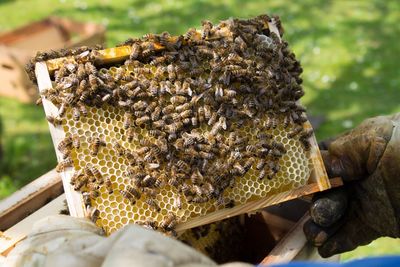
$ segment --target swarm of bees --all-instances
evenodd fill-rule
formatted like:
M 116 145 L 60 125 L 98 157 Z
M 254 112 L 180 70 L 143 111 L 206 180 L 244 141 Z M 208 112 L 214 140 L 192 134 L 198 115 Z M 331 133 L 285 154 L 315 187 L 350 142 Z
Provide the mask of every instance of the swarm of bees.
M 75 56 L 75 62 L 67 62 L 54 73 L 54 87 L 42 92 L 42 96 L 60 108 L 57 115 L 47 117 L 48 121 L 57 126 L 62 125 L 67 111 L 72 110 L 72 120 L 78 122 L 88 114 L 88 108 L 110 106 L 124 110 L 122 138 L 128 142 L 137 142 L 136 149 L 129 149 L 118 140 L 113 140 L 109 144 L 100 136 L 80 136 L 76 133 L 68 133 L 58 147 L 64 158 L 57 167 L 58 172 L 74 165 L 70 151 L 81 149 L 81 142 L 89 143 L 90 156 L 96 157 L 108 145 L 129 164 L 122 176 L 128 177 L 130 182 L 122 189 L 113 189 L 113 181 L 90 163 L 76 171 L 71 180 L 72 187 L 83 192 L 86 204 L 90 206 L 99 195 L 99 188 L 105 186 L 108 193 L 122 195 L 132 206 L 144 196 L 150 209 L 157 213 L 161 212 L 160 204 L 155 197 L 161 188 L 169 186 L 181 194 L 174 202 L 175 208 L 181 209 L 182 201 L 199 204 L 213 201 L 222 207 L 230 207 L 235 204 L 233 199 L 226 199 L 224 191 L 235 186 L 235 182 L 252 169 L 258 172 L 258 180 L 272 180 L 282 170 L 279 161 L 287 152 L 287 147 L 274 139 L 273 131 L 280 127 L 288 130 L 288 138 L 299 140 L 306 151 L 310 149 L 309 139 L 313 133 L 302 126 L 306 119 L 305 108 L 297 102 L 304 94 L 299 76 L 303 69 L 288 48 L 288 44 L 266 26 L 272 21 L 269 16 L 263 15 L 247 20 L 232 19 L 215 26 L 210 21 L 203 21 L 201 31 L 191 29 L 183 36 L 173 37 L 166 32 L 159 34 L 148 34 L 139 39 L 130 39 L 120 45 L 131 46 L 131 56 L 120 66 L 100 69 L 96 64 L 96 49 L 83 48 L 75 52 L 61 54 Z M 180 219 L 176 214 L 168 211 L 161 222 L 141 222 L 144 226 L 170 232 Z M 238 132 L 243 126 L 254 130 L 255 140 Z M 32 62 L 48 59 L 58 55 L 41 53 Z M 146 130 L 150 138 L 142 138 L 135 133 L 138 128 Z M 94 222 L 99 218 L 99 212 L 91 211 Z M 283 32 L 278 18 L 275 18 L 279 32 Z

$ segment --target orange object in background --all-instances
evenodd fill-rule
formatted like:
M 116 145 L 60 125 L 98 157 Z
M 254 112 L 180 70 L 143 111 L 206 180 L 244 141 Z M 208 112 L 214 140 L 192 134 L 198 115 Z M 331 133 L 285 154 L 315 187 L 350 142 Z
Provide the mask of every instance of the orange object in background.
M 37 95 L 37 90 L 30 80 L 25 72 L 24 67 L 31 57 L 35 55 L 37 51 L 44 51 L 54 49 L 77 47 L 86 45 L 91 46 L 105 43 L 105 30 L 104 26 L 94 23 L 78 22 L 67 19 L 54 17 L 50 17 L 43 20 L 26 25 L 9 32 L 0 34 L 0 97 L 5 96 L 15 98 L 23 102 L 35 102 Z

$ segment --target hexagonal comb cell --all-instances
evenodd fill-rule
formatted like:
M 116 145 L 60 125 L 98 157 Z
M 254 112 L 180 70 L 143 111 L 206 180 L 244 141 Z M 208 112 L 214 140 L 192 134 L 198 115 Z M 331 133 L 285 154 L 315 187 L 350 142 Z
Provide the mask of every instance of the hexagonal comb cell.
M 167 184 L 157 189 L 155 195 L 150 197 L 158 202 L 159 210 L 153 209 L 146 201 L 149 197 L 144 193 L 134 204 L 121 195 L 121 191 L 126 189 L 131 182 L 126 173 L 130 166 L 125 156 L 117 153 L 113 147 L 112 142 L 118 142 L 125 149 L 133 151 L 141 149 L 140 140 L 151 140 L 147 129 L 135 127 L 135 138 L 130 143 L 127 139 L 126 131 L 123 127 L 123 110 L 110 106 L 101 109 L 89 108 L 87 117 L 82 117 L 79 121 L 67 120 L 63 127 L 66 133 L 80 132 L 80 149 L 73 148 L 71 153 L 76 171 L 83 170 L 88 164 L 98 169 L 103 177 L 109 177 L 112 184 L 112 194 L 108 190 L 106 185 L 102 184 L 99 189 L 100 195 L 91 201 L 91 205 L 100 211 L 100 216 L 96 223 L 110 233 L 129 223 L 144 223 L 154 221 L 158 224 L 161 224 L 165 216 L 170 213 L 176 214 L 178 222 L 184 222 L 191 218 L 194 218 L 225 207 L 225 205 L 219 205 L 218 200 L 212 199 L 204 203 L 189 202 L 187 197 L 176 189 Z M 232 201 L 232 205 L 239 205 L 276 193 L 285 191 L 305 185 L 310 175 L 309 159 L 299 140 L 286 137 L 291 128 L 284 129 L 280 124 L 275 130 L 264 131 L 273 135 L 273 139 L 284 144 L 286 152 L 279 160 L 280 171 L 271 179 L 265 178 L 259 179 L 260 172 L 256 167 L 256 163 L 252 165 L 250 170 L 242 177 L 235 179 L 234 185 L 226 189 L 223 194 L 224 201 Z M 91 155 L 89 138 L 96 136 L 107 141 L 106 145 L 101 147 L 97 155 Z M 239 131 L 241 136 L 248 136 L 256 145 L 257 141 L 257 131 L 245 127 Z M 67 118 L 71 115 L 71 109 L 67 113 Z M 83 187 L 81 191 L 87 191 Z
M 99 69 L 106 50 L 91 50 L 59 61 L 61 65 L 54 73 L 53 88 L 42 91 L 43 98 L 52 102 L 59 110 L 59 118 L 47 117 L 56 126 L 60 123 L 66 137 L 57 145 L 64 159 L 57 168 L 62 171 L 72 165 L 74 171 L 70 184 L 83 194 L 85 205 L 89 206 L 92 219 L 109 234 L 129 223 L 137 223 L 163 231 L 173 230 L 175 225 L 214 212 L 260 199 L 306 185 L 313 166 L 309 155 L 311 131 L 304 128 L 305 110 L 298 102 L 303 93 L 299 76 L 302 69 L 279 35 L 280 26 L 269 27 L 271 20 L 267 15 L 248 20 L 228 20 L 216 26 L 204 21 L 202 31 L 189 30 L 184 36 L 172 37 L 167 34 L 149 35 L 137 40 L 128 40 L 120 50 L 131 52 L 117 63 L 113 62 Z M 55 65 L 48 61 L 48 68 Z

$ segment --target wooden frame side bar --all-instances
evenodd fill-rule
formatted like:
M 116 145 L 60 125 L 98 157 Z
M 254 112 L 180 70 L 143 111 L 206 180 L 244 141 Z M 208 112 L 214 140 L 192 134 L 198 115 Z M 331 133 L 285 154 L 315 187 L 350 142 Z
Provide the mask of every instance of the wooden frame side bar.
M 43 206 L 48 202 L 62 194 L 63 190 L 61 178 L 59 174 L 53 169 L 22 188 L 7 198 L 0 202 L 0 230 L 4 231 L 23 219 Z
M 69 167 L 64 171 L 61 174 L 64 190 L 65 191 L 69 209 L 71 216 L 80 217 L 85 217 L 85 209 L 83 203 L 82 195 L 78 192 L 74 191 L 70 183 L 71 178 L 74 172 L 73 168 Z M 52 84 L 48 70 L 45 62 L 37 62 L 35 68 L 35 72 L 38 84 L 39 92 L 44 92 L 44 91 L 52 88 Z M 50 123 L 49 124 L 50 132 L 55 149 L 58 162 L 62 161 L 62 155 L 57 149 L 58 144 L 65 138 L 65 134 L 61 126 L 56 127 Z M 56 117 L 58 114 L 58 109 L 48 100 L 44 97 L 42 97 L 42 101 L 46 116 L 52 116 Z
M 254 201 L 250 202 L 228 209 L 219 210 L 214 212 L 188 221 L 183 223 L 178 224 L 175 230 L 177 231 L 181 231 L 192 228 L 207 224 L 232 217 L 245 213 L 253 212 L 268 206 L 274 205 L 279 203 L 297 198 L 306 195 L 312 194 L 320 191 L 318 183 L 311 183 L 313 184 L 308 184 L 299 188 L 284 192 L 280 193 Z M 330 179 L 330 183 L 332 187 L 337 187 L 343 185 L 343 180 L 339 177 Z
M 267 266 L 273 264 L 280 264 L 289 262 L 296 257 L 296 256 L 303 248 L 307 242 L 306 238 L 303 232 L 303 226 L 305 222 L 309 220 L 310 216 L 307 214 L 301 218 L 289 232 L 285 235 L 268 255 L 268 256 L 264 258 L 260 265 L 264 265 Z

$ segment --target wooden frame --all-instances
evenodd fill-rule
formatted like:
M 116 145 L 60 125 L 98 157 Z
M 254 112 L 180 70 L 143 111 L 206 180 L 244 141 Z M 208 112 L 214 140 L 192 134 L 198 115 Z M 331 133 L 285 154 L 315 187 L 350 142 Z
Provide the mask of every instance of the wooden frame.
M 56 197 L 62 194 L 64 190 L 62 185 L 61 176 L 53 169 L 30 183 L 7 198 L 0 202 L 0 230 L 3 231 L 9 228 L 29 215 L 37 210 Z
M 73 168 L 69 167 L 64 171 L 61 174 L 64 190 L 65 192 L 69 210 L 71 215 L 77 217 L 85 217 L 85 208 L 83 202 L 82 195 L 78 192 L 74 190 L 70 183 L 71 178 L 73 173 Z M 39 92 L 52 88 L 52 85 L 46 64 L 44 62 L 36 63 L 35 71 L 39 90 Z M 55 147 L 56 155 L 58 162 L 62 161 L 62 156 L 60 152 L 56 149 L 59 143 L 65 138 L 65 134 L 61 126 L 57 127 L 48 122 L 53 143 Z M 43 106 L 47 117 L 48 116 L 57 116 L 58 110 L 50 101 L 43 97 L 42 96 Z
M 183 223 L 177 225 L 176 231 L 180 231 L 234 216 L 244 213 L 253 212 L 261 208 L 306 195 L 331 188 L 331 186 L 339 186 L 343 183 L 340 178 L 329 181 L 314 134 L 310 139 L 311 144 L 310 157 L 312 168 L 310 177 L 307 185 L 289 191 L 276 194 L 254 201 L 250 202 L 228 209 L 219 210 L 208 214 L 204 216 L 191 219 Z M 35 71 L 38 82 L 39 91 L 41 92 L 52 87 L 50 75 L 63 64 L 69 61 L 75 61 L 74 57 L 67 57 L 50 60 L 46 62 L 37 62 Z M 82 203 L 82 197 L 73 190 L 69 182 L 73 171 L 69 167 L 62 175 L 64 186 L 71 215 L 81 217 L 85 212 Z M 131 46 L 122 46 L 118 47 L 95 51 L 96 55 L 96 64 L 99 65 L 120 62 L 128 58 L 131 53 Z M 54 146 L 57 147 L 58 143 L 63 139 L 65 135 L 61 127 L 56 128 L 49 124 L 51 135 L 53 139 Z M 49 101 L 43 98 L 43 105 L 47 116 L 57 115 L 57 108 Z M 280 34 L 274 20 L 265 25 L 280 38 Z M 157 50 L 162 50 L 166 48 L 160 44 L 155 43 L 153 47 Z M 230 32 L 223 29 L 221 35 L 226 36 L 230 36 Z M 307 121 L 304 128 L 311 129 L 311 124 Z M 61 159 L 60 154 L 57 150 L 57 159 Z M 172 41 L 178 37 L 171 37 Z M 84 56 L 80 60 L 85 61 Z
M 306 260 L 315 259 L 322 260 L 318 255 L 315 248 L 308 244 L 302 230 L 304 224 L 309 218 L 307 212 L 301 219 L 296 222 L 289 220 L 278 215 L 272 214 L 264 210 L 260 213 L 270 229 L 278 227 L 281 233 L 276 239 L 278 242 L 275 246 L 262 261 L 261 264 L 268 266 L 269 265 L 289 262 L 293 260 Z M 10 228 L 0 233 L 0 264 L 19 241 L 23 240 L 30 232 L 34 224 L 39 220 L 47 216 L 56 215 L 64 208 L 65 194 L 61 195 L 20 221 L 16 221 Z M 32 191 L 29 185 L 21 189 L 19 193 L 10 196 L 11 199 L 17 199 L 19 194 L 23 199 L 30 198 L 30 201 L 36 203 L 40 202 L 40 196 L 43 194 L 50 198 L 54 196 L 47 191 L 39 188 L 31 198 L 29 194 L 26 195 L 21 193 Z M 9 200 L 1 204 L 5 210 L 17 210 L 21 207 L 14 206 Z M 34 181 L 35 182 L 38 180 L 43 181 L 43 177 L 47 177 L 54 172 L 51 171 Z M 325 261 L 337 261 L 338 257 L 327 259 L 322 259 Z
M 315 137 L 315 136 L 310 137 L 311 145 L 310 158 L 312 162 L 312 171 L 307 185 L 288 191 L 272 195 L 262 199 L 250 202 L 228 209 L 220 210 L 213 212 L 201 217 L 194 218 L 186 222 L 177 225 L 176 231 L 180 231 L 206 224 L 248 212 L 253 212 L 267 206 L 273 205 L 278 203 L 331 188 L 342 185 L 342 181 L 339 177 L 329 181 Z M 73 189 L 70 183 L 70 180 L 73 173 L 73 168 L 67 168 L 61 175 L 71 216 L 84 217 L 86 213 L 81 194 Z M 60 59 L 47 62 L 40 62 L 36 63 L 35 71 L 38 83 L 39 92 L 52 88 L 48 63 L 53 71 L 60 65 Z M 103 60 L 108 63 L 110 62 L 109 58 L 116 59 L 124 59 L 126 54 L 129 54 L 130 48 L 123 46 L 124 47 L 113 48 L 99 51 L 98 53 L 104 55 Z M 61 126 L 56 127 L 49 123 L 50 132 L 53 140 L 54 147 L 56 148 L 61 140 L 66 136 Z M 49 101 L 43 97 L 43 104 L 45 112 L 47 116 L 57 116 L 59 110 Z M 58 161 L 62 161 L 62 156 L 59 151 L 55 148 Z M 312 128 L 308 121 L 305 125 L 306 128 Z
M 35 222 L 47 216 L 59 214 L 60 210 L 64 208 L 65 195 L 63 194 L 42 207 L 34 213 L 22 220 L 17 223 L 8 229 L 4 232 L 0 232 L 0 256 L 6 256 L 11 249 L 20 241 L 24 239 L 30 232 Z

